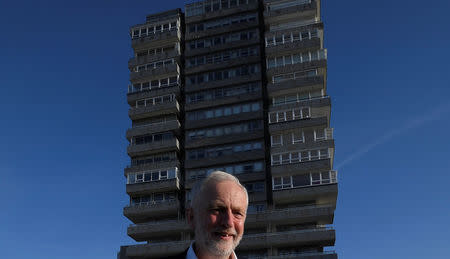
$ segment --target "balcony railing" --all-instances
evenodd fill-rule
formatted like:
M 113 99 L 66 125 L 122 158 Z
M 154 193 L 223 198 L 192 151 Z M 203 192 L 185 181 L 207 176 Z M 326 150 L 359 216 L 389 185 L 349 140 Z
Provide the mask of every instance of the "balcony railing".
M 292 208 L 276 209 L 270 210 L 254 211 L 248 212 L 247 215 L 254 215 L 265 214 L 269 216 L 269 215 L 288 214 L 294 212 L 301 214 L 301 210 L 302 211 L 310 209 L 316 209 L 327 208 L 332 205 L 307 205 L 309 206 L 296 207 Z
M 274 154 L 271 157 L 271 164 L 272 166 L 288 164 L 299 163 L 303 162 L 314 161 L 324 159 L 330 159 L 333 152 L 333 148 L 324 148 L 322 149 L 306 150 L 296 151 Z
M 267 70 L 268 70 L 281 67 L 310 62 L 322 60 L 327 60 L 327 49 L 322 49 L 315 51 L 311 51 L 300 53 L 296 53 L 283 56 L 279 56 L 267 58 Z
M 159 35 L 169 32 L 178 31 L 178 27 L 176 25 L 175 27 L 171 27 L 168 29 L 157 31 L 152 31 L 148 30 L 147 33 L 141 33 L 140 28 L 139 31 L 136 35 L 136 31 L 132 31 L 132 39 L 140 39 L 145 38 L 150 39 L 154 38 Z M 136 30 L 135 28 L 134 30 Z
M 314 140 L 316 141 L 325 140 L 329 140 L 333 139 L 333 128 L 325 128 L 322 133 L 322 134 L 319 135 L 317 131 L 314 131 Z
M 309 184 L 296 185 L 294 177 L 296 176 L 273 177 L 273 190 L 283 190 L 315 186 L 337 183 L 337 171 L 329 171 L 327 172 L 323 172 L 311 173 L 308 175 L 310 176 L 306 175 L 309 179 L 304 178 L 299 180 L 309 181 Z M 306 176 L 304 175 L 298 175 L 297 177 Z
M 169 87 L 174 86 L 179 86 L 179 83 L 177 82 L 173 82 L 175 83 L 170 83 L 168 84 L 155 86 L 151 87 L 149 84 L 148 87 L 143 87 L 142 85 L 138 86 L 128 85 L 128 94 L 140 92 L 145 91 L 155 90 L 157 89 Z
M 161 205 L 172 205 L 177 203 L 177 200 L 175 199 L 173 199 L 171 200 L 153 201 L 143 202 L 131 204 L 132 205 L 127 206 L 127 208 L 131 208 L 148 207 L 153 207 Z
M 168 120 L 166 121 L 156 122 L 140 125 L 136 125 L 131 128 L 132 129 L 148 127 L 152 126 L 156 126 L 165 124 L 174 122 L 178 122 L 178 120 Z
M 293 6 L 298 6 L 311 3 L 311 0 L 292 0 L 290 1 L 286 1 L 281 3 L 277 3 L 267 4 L 266 6 L 266 10 L 267 12 L 274 11 L 286 8 L 295 7 Z
M 312 97 L 312 96 L 307 98 L 303 98 L 297 95 L 297 98 L 295 99 L 290 100 L 286 99 L 283 101 L 278 101 L 277 103 L 273 103 L 272 106 L 278 106 L 293 103 L 298 103 L 308 101 L 323 99 L 326 99 L 330 97 L 327 95 Z

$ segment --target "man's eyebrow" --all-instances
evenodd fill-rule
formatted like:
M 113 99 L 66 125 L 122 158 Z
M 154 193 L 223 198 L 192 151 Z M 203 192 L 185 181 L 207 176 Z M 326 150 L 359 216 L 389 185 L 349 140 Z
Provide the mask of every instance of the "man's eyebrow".
M 218 200 L 212 200 L 214 201 L 210 201 L 210 202 L 207 207 L 207 208 L 211 208 L 224 207 L 226 206 L 225 203 L 222 202 Z

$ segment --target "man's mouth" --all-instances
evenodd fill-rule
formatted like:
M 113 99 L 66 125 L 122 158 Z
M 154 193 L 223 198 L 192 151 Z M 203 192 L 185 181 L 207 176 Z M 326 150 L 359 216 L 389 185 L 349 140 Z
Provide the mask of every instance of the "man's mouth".
M 214 235 L 218 238 L 222 239 L 223 240 L 229 240 L 233 238 L 234 238 L 235 235 L 233 233 L 223 232 L 214 232 Z

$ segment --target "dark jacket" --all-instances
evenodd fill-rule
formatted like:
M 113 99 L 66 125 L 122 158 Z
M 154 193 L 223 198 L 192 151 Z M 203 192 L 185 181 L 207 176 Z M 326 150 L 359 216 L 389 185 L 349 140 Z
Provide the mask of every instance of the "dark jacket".
M 187 251 L 189 250 L 187 250 L 182 253 L 175 255 L 163 258 L 166 259 L 185 259 L 187 254 Z

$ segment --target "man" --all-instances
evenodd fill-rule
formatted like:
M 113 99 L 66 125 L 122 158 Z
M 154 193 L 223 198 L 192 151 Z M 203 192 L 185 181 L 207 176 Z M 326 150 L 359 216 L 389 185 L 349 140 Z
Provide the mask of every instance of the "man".
M 234 249 L 236 248 L 242 238 L 248 203 L 248 195 L 245 187 L 240 184 L 238 179 L 232 175 L 221 171 L 215 171 L 202 181 L 201 185 L 193 190 L 193 198 L 191 203 L 191 207 L 187 212 L 188 222 L 195 232 L 195 240 L 185 253 L 169 258 L 198 259 L 237 259 Z

